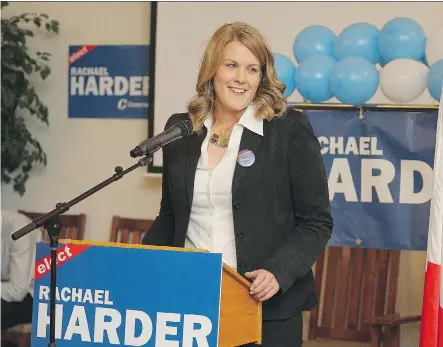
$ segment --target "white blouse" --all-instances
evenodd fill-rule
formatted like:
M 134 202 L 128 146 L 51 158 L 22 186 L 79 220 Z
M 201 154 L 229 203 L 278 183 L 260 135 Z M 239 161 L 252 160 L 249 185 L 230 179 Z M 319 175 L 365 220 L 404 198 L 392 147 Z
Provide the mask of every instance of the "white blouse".
M 255 117 L 256 107 L 251 104 L 245 111 L 239 121 L 234 127 L 225 153 L 220 163 L 213 169 L 208 168 L 208 147 L 212 125 L 212 118 L 208 117 L 203 124 L 207 129 L 207 135 L 201 146 L 201 154 L 197 167 L 194 184 L 194 195 L 185 243 L 185 247 L 205 249 L 213 253 L 221 253 L 223 262 L 235 269 L 237 268 L 235 237 L 232 209 L 232 181 L 241 139 L 244 127 L 258 134 L 263 136 L 263 120 Z

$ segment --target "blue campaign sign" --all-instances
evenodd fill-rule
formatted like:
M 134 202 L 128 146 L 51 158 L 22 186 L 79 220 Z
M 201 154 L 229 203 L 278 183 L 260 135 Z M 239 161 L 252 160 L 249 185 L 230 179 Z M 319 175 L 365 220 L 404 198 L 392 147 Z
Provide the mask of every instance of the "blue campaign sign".
M 69 118 L 133 118 L 146 119 L 149 105 L 149 73 L 150 69 L 149 52 L 149 45 L 77 45 L 69 47 L 69 69 L 68 73 L 69 87 Z
M 141 248 L 91 245 L 84 243 L 60 244 L 57 255 L 56 345 L 61 347 L 98 346 L 151 346 L 176 345 L 191 347 L 218 346 L 218 338 L 222 269 L 221 254 Z M 46 347 L 49 341 L 50 303 L 50 252 L 48 243 L 38 243 L 37 247 L 35 273 L 32 342 L 32 347 Z
M 427 241 L 430 201 L 433 188 L 433 168 L 437 115 L 437 110 L 414 112 L 384 111 L 365 111 L 360 115 L 360 111 L 306 110 L 320 143 L 323 157 L 328 176 L 331 203 L 334 220 L 334 230 L 329 246 L 338 246 L 411 250 L 427 250 Z

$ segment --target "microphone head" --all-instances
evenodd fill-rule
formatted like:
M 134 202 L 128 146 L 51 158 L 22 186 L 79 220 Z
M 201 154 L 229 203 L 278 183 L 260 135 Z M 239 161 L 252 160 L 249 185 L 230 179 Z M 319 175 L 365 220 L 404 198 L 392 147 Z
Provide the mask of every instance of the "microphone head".
M 181 129 L 182 135 L 184 137 L 190 136 L 193 132 L 193 125 L 191 120 L 183 120 L 185 121 L 181 121 L 175 124 L 176 125 Z

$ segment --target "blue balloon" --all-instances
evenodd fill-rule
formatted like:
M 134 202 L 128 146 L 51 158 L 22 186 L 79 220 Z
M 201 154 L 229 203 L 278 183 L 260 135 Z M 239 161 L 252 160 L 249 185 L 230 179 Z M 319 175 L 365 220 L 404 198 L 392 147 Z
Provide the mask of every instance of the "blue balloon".
M 443 83 L 443 59 L 436 61 L 430 68 L 429 67 L 427 86 L 429 91 L 431 95 L 435 100 L 439 102 L 442 93 Z
M 384 60 L 383 57 L 380 56 L 379 65 L 383 68 L 387 63 L 388 62 Z
M 361 57 L 348 57 L 338 62 L 332 69 L 330 73 L 329 82 L 330 87 L 333 94 L 337 99 L 346 104 L 359 105 L 363 104 L 373 96 L 377 89 L 379 81 L 379 74 L 375 66 L 367 60 Z
M 294 64 L 287 56 L 277 53 L 273 53 L 274 59 L 274 66 L 280 81 L 287 85 L 284 93 L 285 97 L 289 97 L 293 92 L 295 88 L 296 68 Z
M 425 53 L 426 36 L 421 26 L 413 20 L 409 18 L 395 18 L 386 23 L 379 33 L 378 44 L 380 55 L 387 62 L 400 58 L 407 58 L 421 61 Z
M 315 103 L 323 102 L 331 98 L 333 95 L 329 87 L 329 74 L 331 70 L 336 63 L 335 59 L 329 56 L 315 55 L 316 56 L 311 56 L 302 61 L 297 68 L 296 75 L 296 88 L 303 97 Z
M 352 56 L 359 56 L 364 58 L 375 64 L 379 62 L 380 58 L 378 47 L 378 30 L 374 25 L 367 23 L 356 23 L 349 26 L 342 31 L 335 42 L 334 49 L 334 57 L 338 60 Z
M 310 56 L 319 54 L 322 55 L 333 56 L 333 52 L 334 44 L 336 39 L 336 35 L 329 29 L 323 26 L 319 25 L 315 25 L 304 28 L 297 36 L 294 41 L 293 48 L 294 57 L 295 57 L 298 63 L 300 63 L 305 59 Z

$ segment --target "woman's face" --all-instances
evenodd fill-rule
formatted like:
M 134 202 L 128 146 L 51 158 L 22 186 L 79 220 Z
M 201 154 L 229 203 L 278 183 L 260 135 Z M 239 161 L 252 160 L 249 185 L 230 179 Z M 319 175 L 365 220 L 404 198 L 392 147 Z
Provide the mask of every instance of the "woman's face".
M 233 41 L 226 45 L 223 55 L 222 61 L 214 77 L 214 86 L 216 98 L 216 109 L 220 112 L 240 113 L 251 103 L 259 86 L 261 77 L 259 61 L 247 47 L 237 41 Z

